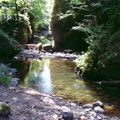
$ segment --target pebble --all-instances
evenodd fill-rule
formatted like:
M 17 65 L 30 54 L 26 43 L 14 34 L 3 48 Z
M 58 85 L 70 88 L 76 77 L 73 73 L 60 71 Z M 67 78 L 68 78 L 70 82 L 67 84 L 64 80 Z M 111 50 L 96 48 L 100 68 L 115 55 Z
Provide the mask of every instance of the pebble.
M 92 111 L 91 113 L 90 111 L 90 116 L 96 117 L 97 116 L 96 112 Z
M 93 117 L 95 116 L 90 116 L 90 120 L 97 120 Z
M 101 101 L 97 101 L 94 103 L 93 104 L 94 107 L 99 106 L 103 108 L 104 108 L 104 106 L 102 102 Z
M 41 100 L 44 102 L 50 105 L 55 105 L 55 104 L 54 100 L 53 100 L 48 97 L 45 97 Z
M 93 104 L 86 104 L 81 107 L 85 108 L 93 108 Z
M 93 109 L 91 108 L 85 108 L 86 113 L 87 111 L 91 111 Z
M 104 109 L 99 106 L 95 107 L 94 106 L 94 110 L 96 113 L 100 113 L 103 114 L 105 112 Z
M 68 107 L 64 106 L 61 106 L 61 110 L 64 112 L 70 112 L 71 111 Z
M 19 100 L 18 97 L 13 97 L 13 101 L 16 102 L 20 101 Z
M 80 112 L 80 115 L 85 115 L 87 113 L 84 112 Z
M 70 105 L 75 106 L 77 105 L 74 103 L 70 103 Z
M 80 118 L 80 120 L 87 120 L 86 117 L 82 115 Z
M 73 112 L 62 112 L 62 118 L 65 120 L 74 120 L 74 116 Z
M 51 116 L 52 118 L 52 120 L 58 120 L 58 115 L 55 114 Z

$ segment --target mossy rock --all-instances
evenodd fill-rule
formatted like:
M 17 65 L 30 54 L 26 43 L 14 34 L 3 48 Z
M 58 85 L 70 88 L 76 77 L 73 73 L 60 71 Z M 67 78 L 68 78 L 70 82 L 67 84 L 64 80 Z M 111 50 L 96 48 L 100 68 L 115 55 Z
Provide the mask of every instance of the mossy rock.
M 2 116 L 6 116 L 10 115 L 11 111 L 10 107 L 7 103 L 1 102 L 0 103 L 0 115 Z

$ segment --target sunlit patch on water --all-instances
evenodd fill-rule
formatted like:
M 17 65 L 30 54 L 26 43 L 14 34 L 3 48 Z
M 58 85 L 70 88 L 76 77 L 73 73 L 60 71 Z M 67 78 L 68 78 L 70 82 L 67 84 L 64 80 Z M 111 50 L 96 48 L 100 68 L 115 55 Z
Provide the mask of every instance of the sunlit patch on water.
M 49 62 L 51 61 L 47 60 L 46 60 L 43 66 L 43 68 L 38 75 L 37 80 L 38 87 L 40 91 L 47 93 L 52 93 L 52 87 L 51 76 L 49 66 Z
M 27 87 L 31 87 L 38 90 L 42 92 L 48 93 L 52 93 L 52 87 L 51 78 L 49 66 L 50 62 L 48 59 L 43 59 L 45 60 L 40 61 L 42 60 L 32 60 L 30 61 L 30 65 L 29 70 L 22 83 L 23 86 Z

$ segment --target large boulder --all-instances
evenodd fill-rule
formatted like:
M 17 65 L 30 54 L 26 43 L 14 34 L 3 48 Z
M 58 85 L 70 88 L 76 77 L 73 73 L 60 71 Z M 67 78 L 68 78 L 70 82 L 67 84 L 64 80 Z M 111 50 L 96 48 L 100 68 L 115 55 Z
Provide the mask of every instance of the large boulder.
M 80 10 L 76 12 L 71 6 L 73 6 L 71 2 L 67 1 L 62 2 L 64 1 L 55 0 L 55 4 L 54 7 L 52 20 L 51 24 L 51 28 L 53 35 L 55 43 L 55 46 L 56 50 L 60 50 L 71 49 L 78 52 L 86 51 L 88 47 L 88 43 L 85 40 L 85 39 L 87 36 L 87 32 L 85 24 L 83 24 L 83 19 L 84 15 L 82 14 L 83 10 Z M 79 8 L 84 7 L 79 5 L 77 8 Z M 83 11 L 86 13 L 86 10 Z M 77 24 L 80 23 L 81 21 L 81 24 Z M 79 11 L 79 15 L 78 13 Z M 79 30 L 78 28 L 79 26 Z M 65 8 L 67 9 L 64 9 Z

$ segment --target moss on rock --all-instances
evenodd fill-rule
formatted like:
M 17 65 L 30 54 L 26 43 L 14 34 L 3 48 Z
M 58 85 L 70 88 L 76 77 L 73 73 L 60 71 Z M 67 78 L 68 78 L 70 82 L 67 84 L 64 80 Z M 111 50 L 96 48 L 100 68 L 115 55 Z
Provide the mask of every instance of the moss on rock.
M 0 115 L 2 116 L 6 116 L 10 115 L 11 111 L 10 107 L 7 103 L 1 102 L 0 103 Z

